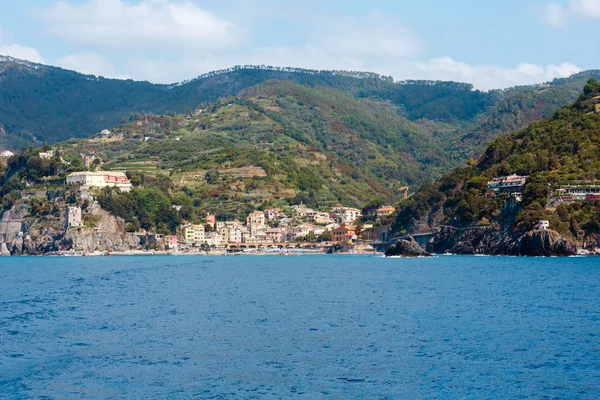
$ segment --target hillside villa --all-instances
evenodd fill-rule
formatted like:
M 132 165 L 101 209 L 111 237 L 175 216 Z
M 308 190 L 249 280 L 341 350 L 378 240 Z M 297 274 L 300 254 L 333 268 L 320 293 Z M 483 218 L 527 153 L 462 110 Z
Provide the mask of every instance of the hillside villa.
M 131 191 L 132 187 L 131 183 L 124 172 L 112 171 L 99 171 L 95 172 L 89 171 L 85 171 L 81 172 L 75 172 L 68 175 L 65 182 L 69 185 L 78 185 L 82 187 L 94 187 L 98 188 L 111 187 L 118 187 L 121 191 L 126 192 Z
M 383 206 L 376 210 L 377 219 L 380 219 L 392 214 L 395 210 L 395 208 L 391 206 Z
M 528 176 L 521 176 L 514 174 L 513 175 L 501 177 L 497 177 L 493 179 L 487 183 L 487 190 L 495 194 L 500 193 L 522 193 Z

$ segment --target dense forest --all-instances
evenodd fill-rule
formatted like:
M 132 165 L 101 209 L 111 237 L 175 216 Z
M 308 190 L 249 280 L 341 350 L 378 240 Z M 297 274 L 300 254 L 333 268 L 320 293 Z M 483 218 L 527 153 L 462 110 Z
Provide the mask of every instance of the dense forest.
M 426 184 L 410 199 L 403 203 L 396 217 L 394 228 L 396 232 L 413 232 L 430 228 L 434 226 L 448 225 L 463 229 L 472 226 L 495 226 L 508 232 L 528 231 L 534 227 L 539 220 L 549 220 L 551 227 L 563 235 L 580 240 L 600 232 L 600 201 L 592 199 L 549 206 L 547 202 L 552 190 L 562 184 L 600 182 L 600 82 L 590 78 L 577 102 L 561 108 L 551 117 L 540 122 L 535 122 L 525 129 L 501 136 L 488 147 L 479 162 L 456 169 L 432 184 Z M 522 201 L 515 210 L 507 210 L 506 205 L 507 195 L 491 196 L 486 192 L 487 184 L 492 178 L 511 174 L 524 175 L 528 177 L 523 193 Z

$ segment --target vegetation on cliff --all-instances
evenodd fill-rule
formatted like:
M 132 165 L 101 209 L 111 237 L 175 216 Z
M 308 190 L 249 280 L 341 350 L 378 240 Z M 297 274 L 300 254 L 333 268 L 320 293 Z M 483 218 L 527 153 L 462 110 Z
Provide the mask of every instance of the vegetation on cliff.
M 448 225 L 461 229 L 474 226 L 490 226 L 508 234 L 518 231 L 523 232 L 533 228 L 539 220 L 549 220 L 551 227 L 566 236 L 581 240 L 598 232 L 600 225 L 600 201 L 592 199 L 547 208 L 548 196 L 552 189 L 566 182 L 583 181 L 587 182 L 600 180 L 600 83 L 594 79 L 590 79 L 576 103 L 560 108 L 551 118 L 531 124 L 528 128 L 504 135 L 490 145 L 478 163 L 456 169 L 433 184 L 426 184 L 410 199 L 402 203 L 395 220 L 394 228 L 395 232 L 426 230 L 433 226 Z M 495 177 L 513 174 L 528 175 L 521 203 L 515 208 L 507 207 L 507 195 L 490 196 L 486 191 L 487 182 Z

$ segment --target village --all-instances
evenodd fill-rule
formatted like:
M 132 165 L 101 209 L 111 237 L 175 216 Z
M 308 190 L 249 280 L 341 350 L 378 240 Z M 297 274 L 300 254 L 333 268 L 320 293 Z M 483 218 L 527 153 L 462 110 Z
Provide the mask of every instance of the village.
M 248 215 L 245 221 L 219 221 L 214 214 L 207 214 L 203 224 L 183 224 L 178 230 L 177 235 L 168 235 L 152 234 L 152 242 L 156 248 L 175 253 L 200 253 L 225 251 L 234 252 L 249 252 L 267 250 L 274 252 L 284 249 L 310 249 L 323 252 L 335 244 L 359 244 L 381 239 L 390 231 L 370 224 L 361 223 L 362 212 L 358 209 L 339 205 L 329 210 L 317 211 L 301 203 L 287 208 L 287 212 L 278 208 L 263 210 L 255 210 Z M 114 186 L 125 192 L 130 191 L 132 186 L 125 173 L 113 171 L 86 171 L 69 174 L 66 180 L 67 185 L 76 187 L 83 198 L 89 199 L 93 188 L 100 189 L 109 186 Z M 77 229 L 83 227 L 82 210 L 77 206 L 69 206 L 67 210 L 67 229 Z M 383 206 L 376 210 L 377 221 L 392 214 L 396 209 L 391 206 Z M 369 250 L 369 245 L 358 248 L 362 251 Z M 173 203 L 172 208 L 177 210 L 182 207 Z

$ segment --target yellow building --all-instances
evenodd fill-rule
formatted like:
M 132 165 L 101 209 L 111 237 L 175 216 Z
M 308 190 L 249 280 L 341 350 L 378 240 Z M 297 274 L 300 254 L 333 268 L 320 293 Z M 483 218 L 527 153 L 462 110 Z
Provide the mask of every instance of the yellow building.
M 186 244 L 191 245 L 198 243 L 203 243 L 205 238 L 205 229 L 203 225 L 189 225 L 184 227 L 183 231 Z

